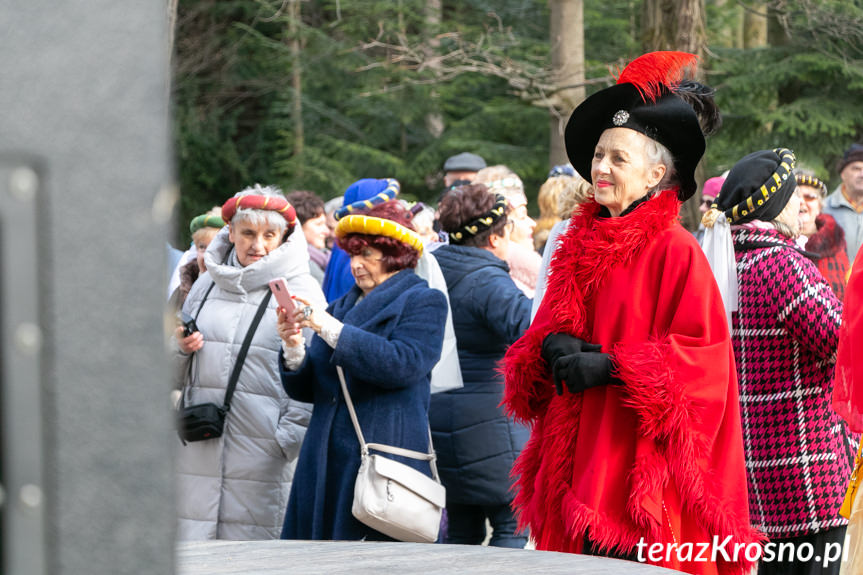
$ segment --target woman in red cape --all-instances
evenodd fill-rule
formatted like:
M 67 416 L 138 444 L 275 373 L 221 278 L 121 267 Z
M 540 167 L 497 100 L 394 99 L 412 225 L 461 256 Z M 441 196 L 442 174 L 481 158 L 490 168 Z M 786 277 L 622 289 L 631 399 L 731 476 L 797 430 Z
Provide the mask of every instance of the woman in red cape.
M 852 431 L 863 434 L 863 258 L 858 254 L 852 269 L 846 289 L 846 301 L 849 303 L 845 306 L 838 350 L 834 388 L 833 407 L 848 423 Z
M 573 112 L 566 129 L 566 150 L 575 169 L 594 184 L 595 198 L 577 209 L 552 261 L 546 296 L 530 329 L 508 350 L 503 367 L 506 377 L 505 406 L 514 417 L 532 425 L 531 438 L 513 469 L 518 491 L 514 502 L 521 527 L 529 527 L 538 549 L 617 556 L 695 573 L 743 573 L 759 555 L 762 536 L 750 527 L 735 367 L 725 312 L 711 270 L 695 239 L 678 224 L 679 204 L 695 192 L 694 170 L 706 146 L 698 120 L 679 82 L 683 68 L 695 64 L 690 54 L 659 52 L 639 57 L 622 72 L 617 84 L 588 98 Z
M 845 304 L 840 334 L 834 385 L 833 407 L 837 413 L 845 419 L 852 431 L 859 433 L 863 432 L 863 249 L 857 255 L 846 287 Z M 851 479 L 851 484 L 857 486 L 856 492 L 852 497 L 848 529 L 847 533 L 849 545 L 847 562 L 842 562 L 841 575 L 860 573 L 863 568 L 863 497 L 859 488 L 863 475 L 863 461 L 858 453 L 855 472 Z

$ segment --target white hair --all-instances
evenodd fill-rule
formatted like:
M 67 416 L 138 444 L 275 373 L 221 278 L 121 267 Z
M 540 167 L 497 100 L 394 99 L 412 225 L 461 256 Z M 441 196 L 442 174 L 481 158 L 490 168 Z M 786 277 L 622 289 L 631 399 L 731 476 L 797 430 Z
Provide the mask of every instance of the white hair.
M 414 215 L 411 221 L 417 229 L 432 229 L 434 222 L 434 210 L 428 206 L 423 206 L 423 208 Z
M 665 173 L 658 185 L 649 191 L 651 193 L 667 189 L 674 185 L 678 184 L 677 173 L 675 167 L 673 155 L 664 145 L 653 139 L 648 137 L 645 147 L 645 151 L 649 165 L 663 164 L 666 168 Z
M 506 197 L 510 204 L 515 207 L 527 204 L 527 200 L 524 190 L 523 182 L 515 172 L 505 165 L 499 165 L 491 166 L 481 169 L 477 174 L 473 182 L 475 184 L 480 183 L 485 184 L 489 192 L 498 193 Z
M 247 223 L 254 226 L 265 224 L 276 228 L 281 232 L 287 228 L 287 223 L 283 216 L 275 211 L 262 209 L 242 208 L 238 209 L 230 222 L 232 226 L 241 223 Z M 256 183 L 252 186 L 248 187 L 237 193 L 232 197 L 239 197 L 251 195 L 285 198 L 283 193 L 277 186 L 262 186 Z
M 333 212 L 342 207 L 344 200 L 343 196 L 338 196 L 331 199 L 326 202 L 324 208 L 325 213 L 329 214 Z

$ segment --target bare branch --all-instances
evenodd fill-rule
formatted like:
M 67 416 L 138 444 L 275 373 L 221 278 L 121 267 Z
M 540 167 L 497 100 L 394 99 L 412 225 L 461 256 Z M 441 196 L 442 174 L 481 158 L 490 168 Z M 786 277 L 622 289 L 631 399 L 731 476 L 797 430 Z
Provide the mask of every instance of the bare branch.
M 287 9 L 290 0 L 282 0 L 282 4 L 271 16 L 267 17 L 263 17 L 255 18 L 263 22 L 271 22 L 276 20 L 280 18 L 284 13 Z
M 396 66 L 415 73 L 402 78 L 402 84 L 386 86 L 380 89 L 361 93 L 363 97 L 389 93 L 402 89 L 406 85 L 432 85 L 453 80 L 464 74 L 477 74 L 505 79 L 514 94 L 535 106 L 549 108 L 554 113 L 563 106 L 559 96 L 561 92 L 582 86 L 611 83 L 614 79 L 609 75 L 575 84 L 560 85 L 560 80 L 544 59 L 534 64 L 529 61 L 516 61 L 506 55 L 506 49 L 512 40 L 500 41 L 500 34 L 506 34 L 501 20 L 497 17 L 498 29 L 492 28 L 473 42 L 467 41 L 458 32 L 446 32 L 435 37 L 436 41 L 446 40 L 452 47 L 445 52 L 426 50 L 421 42 L 413 46 L 403 34 L 396 34 L 393 41 L 387 42 L 383 23 L 379 23 L 379 30 L 376 38 L 360 45 L 356 50 L 374 56 L 374 60 L 358 68 L 359 72 Z

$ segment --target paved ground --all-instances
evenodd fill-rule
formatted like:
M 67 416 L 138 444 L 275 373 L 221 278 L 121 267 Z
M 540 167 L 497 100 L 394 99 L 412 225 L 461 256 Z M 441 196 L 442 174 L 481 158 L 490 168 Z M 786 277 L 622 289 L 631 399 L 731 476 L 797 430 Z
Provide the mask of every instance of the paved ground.
M 345 575 L 386 573 L 396 575 L 435 575 L 442 574 L 499 575 L 503 572 L 523 574 L 562 575 L 669 575 L 678 572 L 630 562 L 569 554 L 472 546 L 360 542 L 280 541 L 243 542 L 213 541 L 179 543 L 177 549 L 177 575 L 238 575 L 242 574 Z

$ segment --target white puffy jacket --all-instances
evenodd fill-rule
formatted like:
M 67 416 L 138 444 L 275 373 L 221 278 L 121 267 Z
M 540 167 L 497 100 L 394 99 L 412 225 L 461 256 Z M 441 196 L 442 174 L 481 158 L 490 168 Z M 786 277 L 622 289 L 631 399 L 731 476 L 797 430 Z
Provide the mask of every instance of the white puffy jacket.
M 222 438 L 178 445 L 178 539 L 183 540 L 221 539 L 238 540 L 256 540 L 279 538 L 295 464 L 309 420 L 312 406 L 289 399 L 281 384 L 277 363 L 282 344 L 276 329 L 276 299 L 272 298 L 252 341 L 234 393 Z M 177 352 L 179 372 L 187 384 L 186 405 L 211 402 L 221 405 L 237 355 L 261 300 L 267 294 L 269 281 L 277 277 L 286 277 L 290 292 L 323 307 L 326 303 L 321 289 L 309 272 L 307 246 L 301 230 L 294 231 L 286 242 L 260 260 L 246 267 L 235 267 L 225 263 L 232 248 L 226 225 L 212 241 L 204 257 L 208 271 L 197 280 L 184 303 L 183 311 L 195 316 L 207 289 L 215 282 L 197 318 L 197 324 L 204 338 L 204 347 L 190 356 Z

